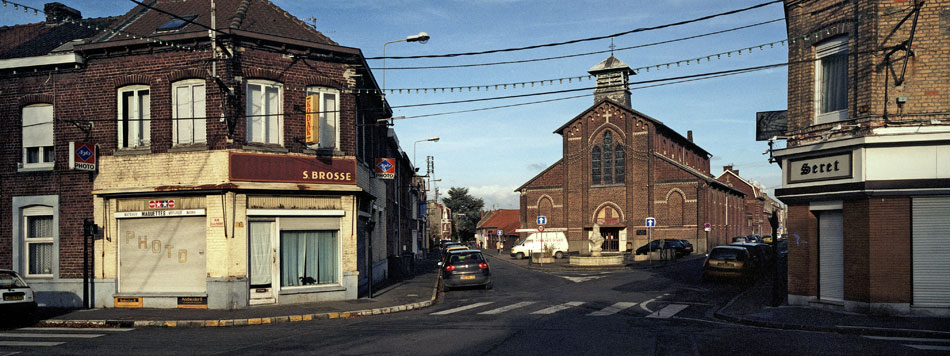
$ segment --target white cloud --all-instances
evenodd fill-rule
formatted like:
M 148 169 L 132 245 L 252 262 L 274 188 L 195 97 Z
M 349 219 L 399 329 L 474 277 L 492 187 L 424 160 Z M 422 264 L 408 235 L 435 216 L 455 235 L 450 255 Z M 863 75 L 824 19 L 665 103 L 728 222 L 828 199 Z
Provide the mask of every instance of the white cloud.
M 474 197 L 483 199 L 485 204 L 483 209 L 488 210 L 493 208 L 498 209 L 518 209 L 520 204 L 518 199 L 519 195 L 513 190 L 517 187 L 512 186 L 492 185 L 485 185 L 483 186 L 473 186 L 469 187 L 469 194 Z

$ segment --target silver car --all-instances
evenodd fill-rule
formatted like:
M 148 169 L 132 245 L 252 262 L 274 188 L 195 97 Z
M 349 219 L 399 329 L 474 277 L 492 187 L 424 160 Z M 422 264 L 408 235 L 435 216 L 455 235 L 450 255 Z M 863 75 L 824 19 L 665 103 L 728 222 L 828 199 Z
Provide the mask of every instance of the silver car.
M 0 269 L 0 294 L 2 294 L 2 300 L 0 300 L 0 314 L 5 315 L 14 315 L 27 316 L 35 310 L 37 305 L 35 299 L 33 290 L 28 285 L 15 271 L 3 269 Z

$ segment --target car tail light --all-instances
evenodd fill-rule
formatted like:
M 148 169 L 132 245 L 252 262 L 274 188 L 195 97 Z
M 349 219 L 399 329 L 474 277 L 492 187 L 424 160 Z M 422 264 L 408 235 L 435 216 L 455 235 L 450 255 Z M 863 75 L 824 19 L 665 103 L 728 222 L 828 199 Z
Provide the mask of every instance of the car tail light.
M 448 265 L 445 267 L 445 271 L 451 272 L 452 271 L 456 269 L 454 265 Z
M 485 262 L 480 262 L 478 266 L 479 266 L 480 269 L 486 269 L 488 268 L 488 264 Z

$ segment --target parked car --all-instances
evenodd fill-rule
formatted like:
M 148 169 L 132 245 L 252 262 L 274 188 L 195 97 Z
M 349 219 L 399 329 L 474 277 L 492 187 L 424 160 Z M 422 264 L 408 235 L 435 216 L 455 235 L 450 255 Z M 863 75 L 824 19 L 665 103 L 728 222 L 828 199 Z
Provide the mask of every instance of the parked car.
M 757 234 L 754 234 L 746 236 L 746 242 L 755 243 L 760 243 L 761 241 L 761 236 Z
M 773 238 L 772 235 L 766 235 L 762 237 L 761 242 L 764 243 L 770 244 L 773 242 Z
M 443 285 L 446 290 L 453 288 L 467 286 L 480 286 L 490 290 L 493 286 L 493 282 L 491 276 L 490 268 L 487 261 L 479 250 L 457 250 L 449 252 L 441 267 Z
M 677 257 L 680 257 L 686 255 L 686 250 L 681 240 L 673 239 L 660 239 L 658 240 L 654 240 L 649 243 L 638 248 L 635 252 L 635 254 L 640 255 L 644 255 L 651 251 L 657 251 L 661 249 L 670 249 L 674 250 Z
M 737 236 L 732 238 L 732 242 L 735 243 L 744 243 L 749 242 L 746 237 L 747 236 Z
M 769 271 L 769 269 L 773 261 L 771 251 L 771 246 L 767 244 L 757 243 L 734 243 L 730 246 L 738 246 L 748 249 L 752 257 L 753 270 L 759 275 L 763 274 Z
M 529 234 L 526 238 L 520 241 L 510 248 L 510 256 L 517 259 L 522 259 L 534 252 L 542 252 L 546 249 L 550 250 L 553 257 L 558 259 L 562 258 L 567 254 L 569 247 L 566 235 L 562 232 L 539 232 Z
M 753 280 L 755 274 L 751 252 L 742 246 L 728 245 L 730 246 L 717 246 L 710 250 L 705 261 L 702 274 L 702 279 L 707 280 L 713 278 L 726 278 L 747 281 Z
M 694 252 L 694 248 L 692 244 L 687 240 L 678 240 L 683 244 L 684 250 L 684 255 L 688 255 Z
M 2 293 L 2 300 L 0 300 L 0 315 L 8 316 L 27 317 L 33 313 L 37 306 L 33 291 L 26 282 L 22 279 L 18 273 L 12 270 L 0 269 L 0 293 Z

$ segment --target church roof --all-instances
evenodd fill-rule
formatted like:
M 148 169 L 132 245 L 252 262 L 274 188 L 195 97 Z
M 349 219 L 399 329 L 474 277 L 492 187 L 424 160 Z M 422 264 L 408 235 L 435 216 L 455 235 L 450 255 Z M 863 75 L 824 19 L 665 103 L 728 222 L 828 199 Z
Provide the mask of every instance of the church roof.
M 611 71 L 624 71 L 630 74 L 636 74 L 631 68 L 619 59 L 612 55 L 606 59 L 598 64 L 592 67 L 588 71 L 589 73 L 594 74 Z

